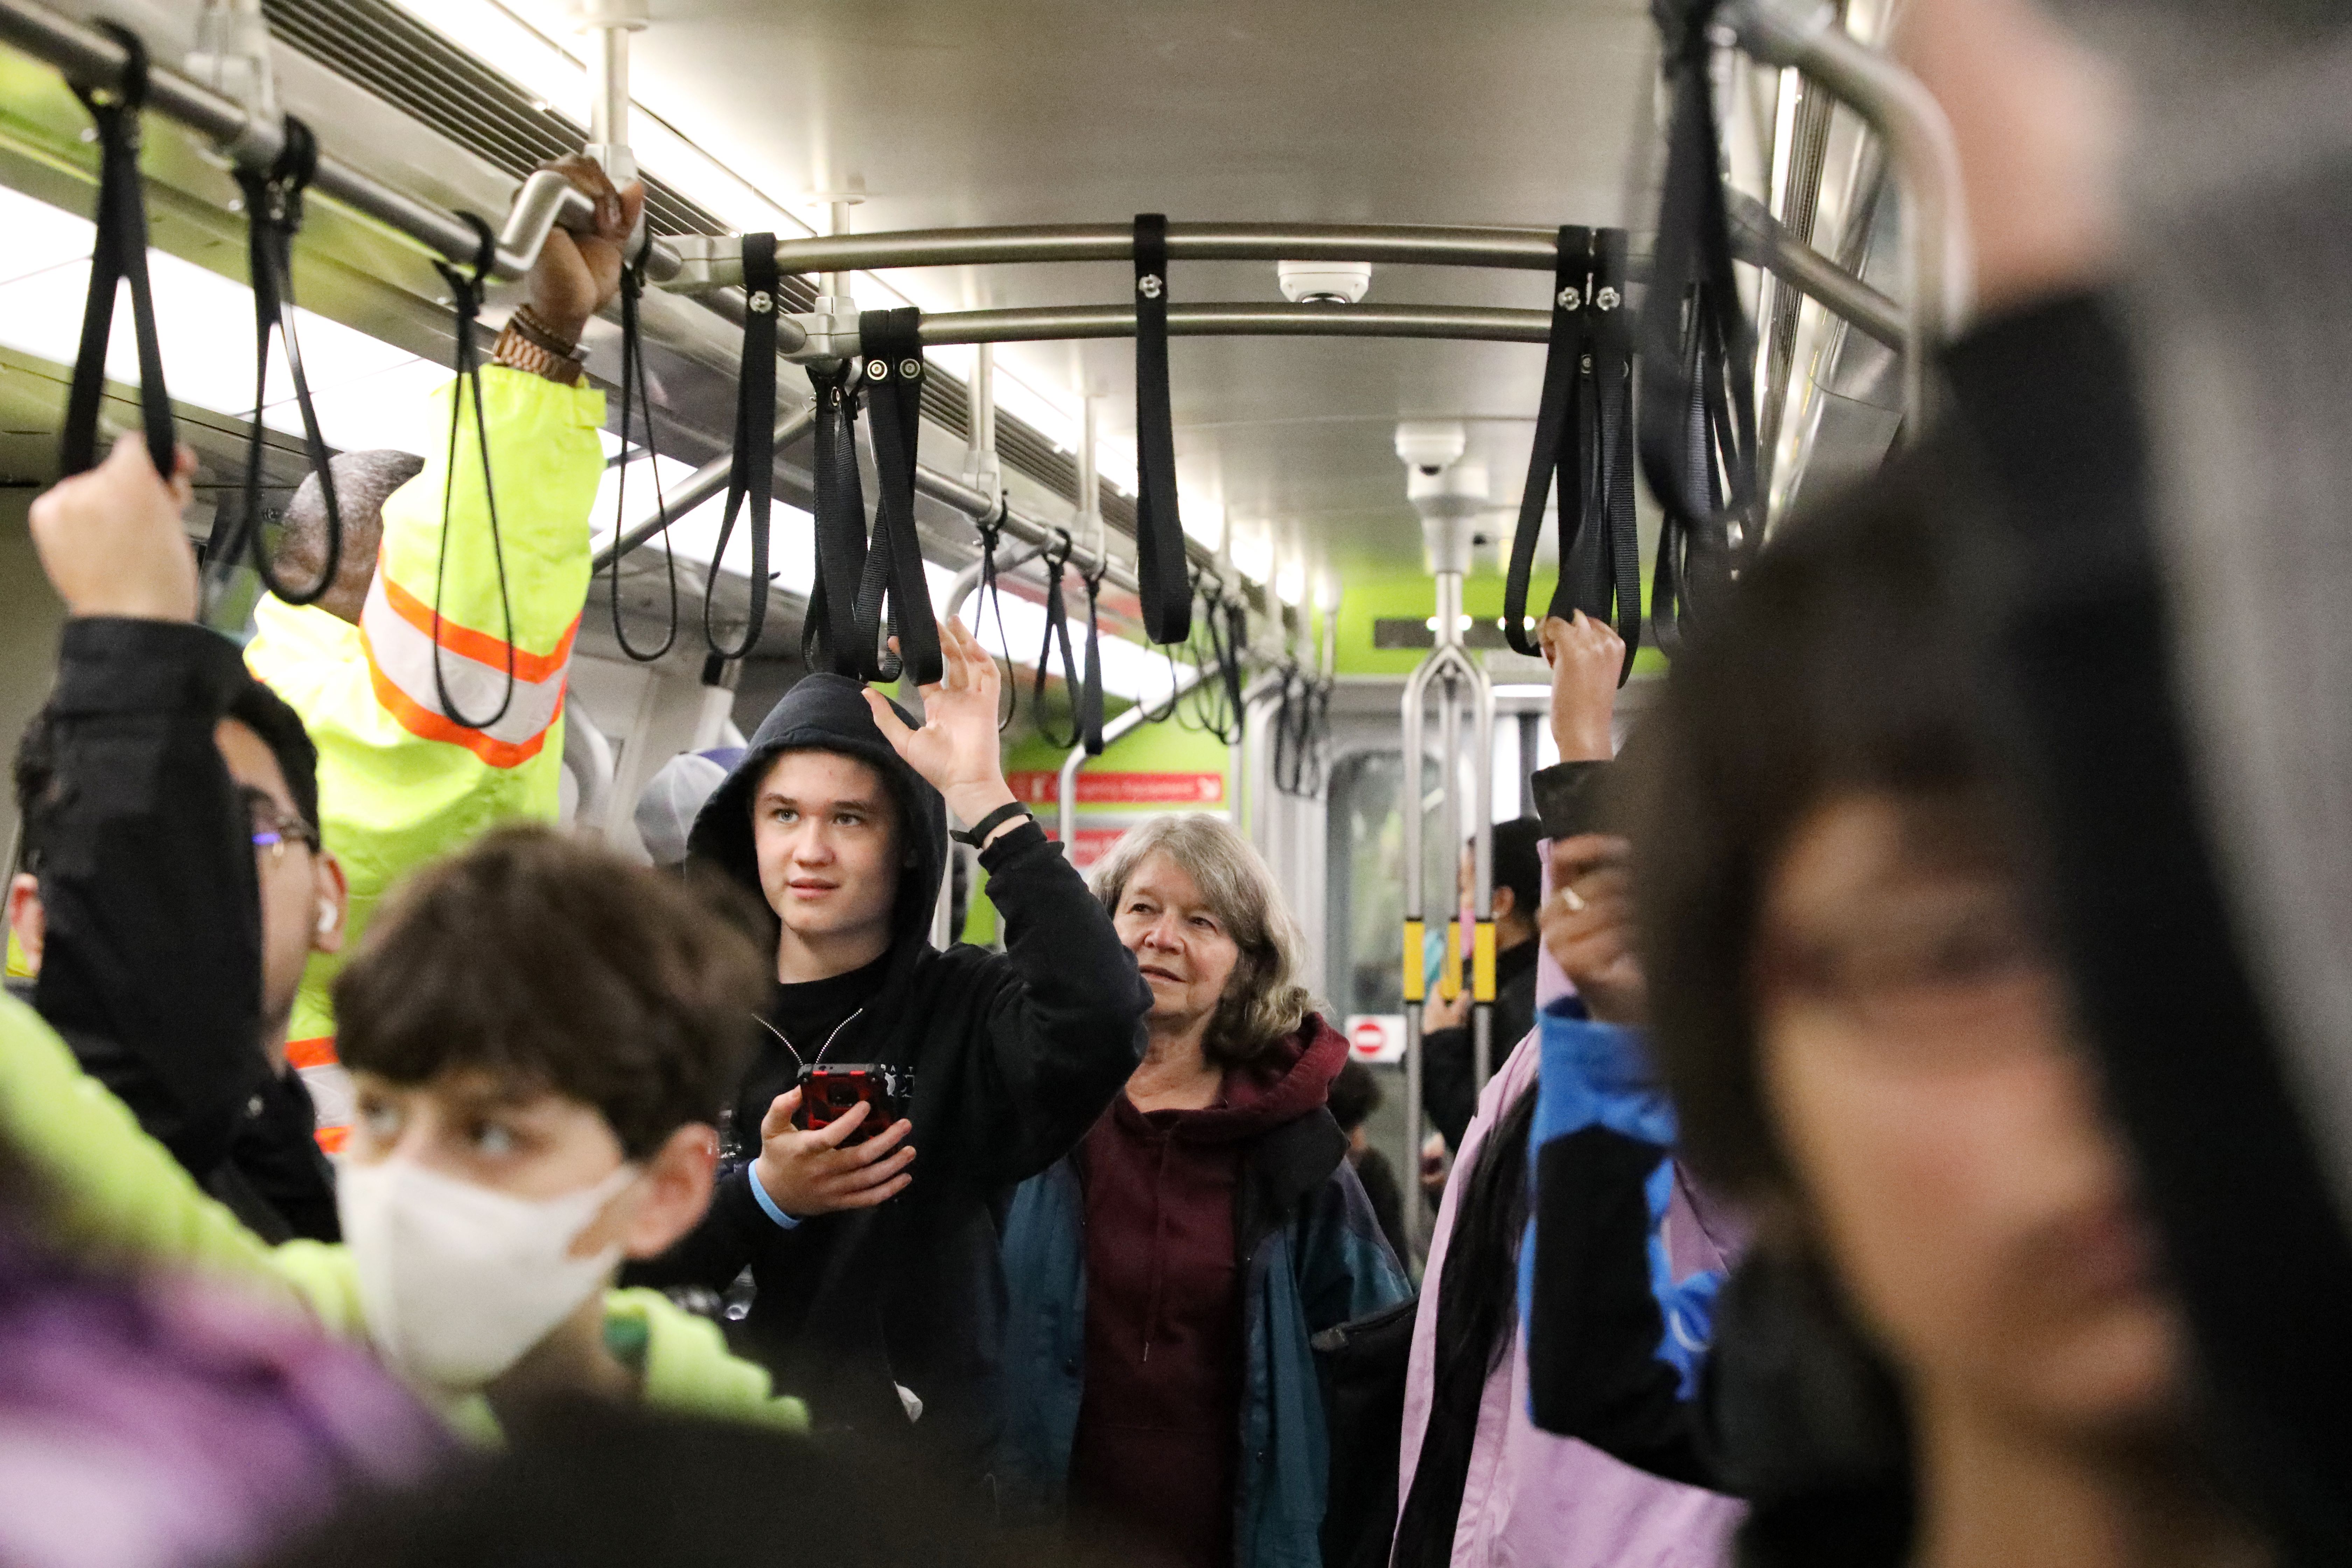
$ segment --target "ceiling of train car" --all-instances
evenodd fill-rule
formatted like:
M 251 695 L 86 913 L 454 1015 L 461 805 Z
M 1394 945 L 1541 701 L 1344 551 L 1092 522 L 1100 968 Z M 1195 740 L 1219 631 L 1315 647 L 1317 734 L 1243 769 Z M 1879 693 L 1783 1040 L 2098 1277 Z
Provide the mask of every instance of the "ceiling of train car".
M 1017 0 L 979 7 L 953 0 L 659 0 L 633 48 L 634 96 L 782 204 L 808 211 L 812 193 L 862 189 L 856 229 L 1121 220 L 1140 208 L 1182 219 L 1535 225 L 1643 222 L 1649 212 L 1655 41 L 1643 0 L 1487 0 L 1440 9 L 1381 0 L 1306 3 Z M 1269 338 L 1180 341 L 1172 353 L 1180 462 L 1188 489 L 1222 503 L 1239 531 L 1297 540 L 1333 567 L 1418 554 L 1417 534 L 1391 443 L 1398 418 L 1465 417 L 1498 500 L 1515 499 L 1542 370 L 1539 346 Z M 1083 265 L 940 271 L 893 279 L 931 309 L 1119 301 L 1129 285 L 1124 267 Z M 1108 447 L 1131 430 L 1131 349 L 1124 342 L 1011 346 L 1003 360 L 1036 384 L 1097 394 Z M 1372 300 L 1539 307 L 1549 290 L 1540 274 L 1398 268 L 1375 274 Z M 1197 264 L 1171 269 L 1180 300 L 1278 299 L 1272 265 Z

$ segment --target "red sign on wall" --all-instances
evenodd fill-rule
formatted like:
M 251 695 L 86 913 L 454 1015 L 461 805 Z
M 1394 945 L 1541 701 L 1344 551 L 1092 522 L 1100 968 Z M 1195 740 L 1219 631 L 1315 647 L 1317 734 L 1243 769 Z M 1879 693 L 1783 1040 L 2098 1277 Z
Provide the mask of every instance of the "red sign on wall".
M 1079 773 L 1076 795 L 1078 804 L 1221 805 L 1224 802 L 1225 774 L 1218 772 L 1183 773 Z M 1059 776 L 1057 771 L 1015 771 L 1007 780 L 1017 798 L 1027 804 L 1058 804 Z
M 1128 831 L 1126 827 L 1080 828 L 1076 830 L 1074 842 L 1068 852 L 1069 863 L 1076 868 L 1083 871 L 1090 868 L 1108 854 Z M 1058 832 L 1049 827 L 1046 831 L 1049 840 L 1058 840 Z

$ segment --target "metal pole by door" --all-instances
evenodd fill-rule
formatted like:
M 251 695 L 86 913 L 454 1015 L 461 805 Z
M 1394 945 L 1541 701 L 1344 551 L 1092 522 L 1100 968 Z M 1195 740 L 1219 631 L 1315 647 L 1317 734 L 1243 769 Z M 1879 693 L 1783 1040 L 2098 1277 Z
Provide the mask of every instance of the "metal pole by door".
M 1404 1208 L 1406 1244 L 1417 1253 L 1426 1239 L 1416 1180 L 1426 1122 L 1423 1005 L 1427 999 L 1425 952 L 1427 921 L 1423 820 L 1425 710 L 1433 684 L 1437 687 L 1441 731 L 1441 824 L 1449 868 L 1458 860 L 1465 805 L 1472 829 L 1474 874 L 1470 963 L 1465 975 L 1459 911 L 1449 911 L 1439 994 L 1450 1001 L 1469 983 L 1475 1075 L 1483 1087 L 1491 1059 L 1491 1009 L 1495 990 L 1491 820 L 1493 697 L 1491 681 L 1463 645 L 1462 588 L 1469 563 L 1470 519 L 1432 518 L 1439 546 L 1435 582 L 1436 646 L 1408 679 L 1401 707 L 1403 752 L 1401 795 L 1404 851 L 1402 974 L 1405 1026 L 1406 1170 L 1415 1173 Z M 1460 732 L 1465 705 L 1471 721 L 1474 751 L 1472 799 L 1462 801 Z

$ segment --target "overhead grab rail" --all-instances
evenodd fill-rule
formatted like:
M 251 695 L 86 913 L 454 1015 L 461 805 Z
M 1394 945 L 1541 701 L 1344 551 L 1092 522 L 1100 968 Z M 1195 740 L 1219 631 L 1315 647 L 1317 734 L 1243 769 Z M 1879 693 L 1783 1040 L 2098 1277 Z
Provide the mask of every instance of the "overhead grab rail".
M 1169 223 L 1165 230 L 1169 260 L 1334 260 L 1554 271 L 1559 258 L 1556 229 L 1391 225 Z M 778 270 L 794 274 L 926 267 L 1133 260 L 1132 225 L 1045 225 L 899 231 L 778 240 Z M 1490 341 L 1545 342 L 1549 321 L 1547 312 L 1425 307 L 1266 303 L 1169 307 L 1171 335 L 1342 335 L 1464 338 Z M 1899 345 L 1906 333 L 1903 308 L 1768 220 L 1735 226 L 1734 244 L 1740 259 L 1766 268 L 1880 341 Z M 952 312 L 926 317 L 925 345 L 1132 335 L 1135 312 L 1124 308 L 1076 308 Z M 681 268 L 664 287 L 693 293 L 740 284 L 740 253 L 730 237 L 677 236 Z M 828 353 L 855 353 L 855 344 L 825 344 Z
M 177 72 L 150 63 L 145 71 L 145 107 L 211 139 L 245 168 L 265 170 L 276 163 L 288 140 L 283 116 L 260 115 Z M 478 248 L 475 232 L 463 216 L 407 195 L 321 151 L 308 189 L 310 195 L 327 196 L 412 238 L 444 258 L 472 265 Z M 68 80 L 88 86 L 120 89 L 131 67 L 131 52 L 119 38 L 29 0 L 0 0 L 0 40 L 58 68 Z M 542 170 L 522 183 L 500 231 L 488 277 L 508 281 L 526 275 L 551 227 L 593 228 L 592 200 L 561 175 Z M 679 273 L 681 256 L 668 240 L 655 239 L 647 247 L 646 274 L 655 283 L 666 284 Z
M 1906 438 L 1916 438 L 1934 411 L 1934 355 L 1967 314 L 1973 291 L 1967 218 L 1956 141 L 1943 110 L 1925 86 L 1894 61 L 1851 37 L 1830 6 L 1800 0 L 1727 0 L 1719 14 L 1744 51 L 1766 65 L 1799 69 L 1866 121 L 1886 143 L 1901 195 L 1909 298 L 1902 315 Z M 1735 250 L 1755 240 L 1735 210 L 1732 233 Z M 1776 268 L 1776 274 L 1807 293 L 1813 292 L 1801 277 Z

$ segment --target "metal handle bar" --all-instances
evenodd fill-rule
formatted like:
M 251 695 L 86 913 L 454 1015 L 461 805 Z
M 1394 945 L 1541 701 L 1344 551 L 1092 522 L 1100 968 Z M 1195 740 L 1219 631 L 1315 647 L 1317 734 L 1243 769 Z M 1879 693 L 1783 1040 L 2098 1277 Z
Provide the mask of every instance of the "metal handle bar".
M 470 262 L 478 247 L 474 231 L 454 214 L 403 194 L 322 152 L 310 188 L 383 223 L 455 262 Z M 277 157 L 285 143 L 282 121 L 253 116 L 241 105 L 162 65 L 149 65 L 146 107 L 207 136 L 248 166 L 266 166 Z M 0 0 L 0 39 L 58 68 L 68 79 L 94 86 L 119 87 L 128 55 L 115 39 L 29 0 Z M 492 275 L 504 280 L 527 274 L 551 226 L 583 228 L 593 226 L 593 204 L 563 177 L 542 170 L 524 182 L 500 236 Z M 647 255 L 647 276 L 661 282 L 677 275 L 681 258 L 667 241 L 655 240 Z
M 1855 41 L 1827 5 L 1811 6 L 1790 0 L 1734 0 L 1722 14 L 1745 51 L 1764 63 L 1804 72 L 1864 118 L 1886 142 L 1903 195 L 1911 297 L 1906 305 L 1904 380 L 1907 437 L 1916 439 L 1934 410 L 1934 356 L 1966 313 L 1972 290 L 1967 220 L 1957 145 L 1943 110 L 1925 86 L 1892 60 Z

